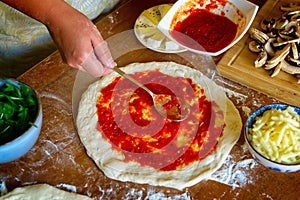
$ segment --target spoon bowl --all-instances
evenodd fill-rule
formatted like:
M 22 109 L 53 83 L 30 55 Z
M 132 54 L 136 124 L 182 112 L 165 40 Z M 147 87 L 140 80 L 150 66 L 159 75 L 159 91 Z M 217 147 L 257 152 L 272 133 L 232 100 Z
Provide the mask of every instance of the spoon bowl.
M 155 109 L 156 109 L 159 114 L 163 116 L 166 116 L 166 118 L 171 120 L 175 122 L 179 122 L 185 120 L 189 115 L 190 111 L 189 106 L 188 104 L 184 104 L 184 106 L 180 107 L 181 104 L 178 102 L 178 98 L 173 95 L 165 94 L 157 94 L 153 93 L 150 89 L 150 92 L 148 92 L 151 96 L 153 100 Z M 169 104 L 170 106 L 167 105 Z
M 175 122 L 179 122 L 183 121 L 188 118 L 188 117 L 190 113 L 190 107 L 186 102 L 182 107 L 179 100 L 176 96 L 167 94 L 156 94 L 154 93 L 143 84 L 138 81 L 131 76 L 127 74 L 122 70 L 116 66 L 112 69 L 116 72 L 127 79 L 146 91 L 152 98 L 156 111 L 162 116 L 170 120 Z

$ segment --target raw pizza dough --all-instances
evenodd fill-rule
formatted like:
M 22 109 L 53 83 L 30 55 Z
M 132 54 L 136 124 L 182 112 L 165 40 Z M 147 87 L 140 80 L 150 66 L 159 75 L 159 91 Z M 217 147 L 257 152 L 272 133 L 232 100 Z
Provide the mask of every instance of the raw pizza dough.
M 238 111 L 227 97 L 221 87 L 220 87 L 207 77 L 197 70 L 172 62 L 151 62 L 147 63 L 134 63 L 122 68 L 127 74 L 149 70 L 159 69 L 162 73 L 176 77 L 182 77 L 191 78 L 193 82 L 205 89 L 206 96 L 217 103 L 222 109 L 225 114 L 225 120 L 226 126 L 222 136 L 219 140 L 215 150 L 203 159 L 198 162 L 192 163 L 180 169 L 171 171 L 163 171 L 155 169 L 151 167 L 143 166 L 135 162 L 123 162 L 125 156 L 112 149 L 112 145 L 103 138 L 100 132 L 96 129 L 97 125 L 96 105 L 97 99 L 100 94 L 100 90 L 110 84 L 118 74 L 112 73 L 93 83 L 89 87 L 82 96 L 79 107 L 77 119 L 77 127 L 80 138 L 85 147 L 88 154 L 94 161 L 99 168 L 110 178 L 122 181 L 127 181 L 144 184 L 163 186 L 180 189 L 191 186 L 207 178 L 219 168 L 220 168 L 234 145 L 240 137 L 242 126 L 241 118 Z
M 48 200 L 52 199 L 59 200 L 92 200 L 89 197 L 82 195 L 65 191 L 54 187 L 47 184 L 35 184 L 37 185 L 33 185 L 22 187 L 16 188 L 10 192 L 0 198 L 2 200 Z

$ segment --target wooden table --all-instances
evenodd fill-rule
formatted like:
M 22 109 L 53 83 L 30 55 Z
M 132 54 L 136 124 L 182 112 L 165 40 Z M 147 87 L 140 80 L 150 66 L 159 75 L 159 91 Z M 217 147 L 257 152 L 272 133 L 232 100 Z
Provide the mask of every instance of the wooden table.
M 74 96 L 78 92 L 77 87 L 80 87 L 77 71 L 63 64 L 60 55 L 56 52 L 22 75 L 19 80 L 26 82 L 38 91 L 42 102 L 43 110 L 43 127 L 38 141 L 28 153 L 16 161 L 0 165 L 0 181 L 4 182 L 9 190 L 21 186 L 39 183 L 46 183 L 67 190 L 71 189 L 78 193 L 88 195 L 97 199 L 160 199 L 164 198 L 177 199 L 293 199 L 299 199 L 300 173 L 279 173 L 265 168 L 253 160 L 244 143 L 243 133 L 224 164 L 212 177 L 213 180 L 204 180 L 192 187 L 179 191 L 174 189 L 116 181 L 105 177 L 88 156 L 77 134 L 73 116 L 74 106 Z M 130 43 L 139 46 L 136 50 L 125 52 L 115 58 L 120 66 L 133 62 L 160 61 L 174 61 L 185 64 L 198 69 L 211 78 L 218 84 L 223 87 L 229 97 L 238 109 L 244 123 L 250 112 L 265 104 L 280 102 L 275 99 L 219 76 L 215 70 L 213 61 L 207 58 L 190 53 L 176 54 L 162 54 L 140 47 L 133 35 L 127 40 L 123 40 L 124 44 Z M 97 23 L 97 27 L 101 30 L 103 37 L 109 39 L 117 33 L 122 33 L 133 28 L 134 21 L 143 10 L 156 5 L 173 1 L 161 0 L 131 0 Z M 113 38 L 109 43 L 113 49 L 121 45 L 115 43 Z M 254 2 L 263 5 L 262 1 Z M 132 34 L 132 30 L 127 33 Z M 113 50 L 115 55 L 117 51 Z

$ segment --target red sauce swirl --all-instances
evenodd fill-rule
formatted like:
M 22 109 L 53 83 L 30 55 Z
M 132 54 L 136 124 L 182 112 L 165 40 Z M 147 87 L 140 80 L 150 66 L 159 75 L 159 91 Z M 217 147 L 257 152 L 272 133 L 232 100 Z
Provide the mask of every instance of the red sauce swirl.
M 110 84 L 101 90 L 101 94 L 98 99 L 97 107 L 98 123 L 98 128 L 103 137 L 112 144 L 113 150 L 117 151 L 124 155 L 124 161 L 128 162 L 132 161 L 137 162 L 144 166 L 148 166 L 165 171 L 174 170 L 194 162 L 202 159 L 214 150 L 222 133 L 225 124 L 216 126 L 216 122 L 217 118 L 223 120 L 223 113 L 219 111 L 218 107 L 215 102 L 208 101 L 203 90 L 188 78 L 174 77 L 163 74 L 157 70 L 154 71 L 134 73 L 133 77 L 145 84 L 150 89 L 155 93 L 175 94 L 178 97 L 191 105 L 191 113 L 187 120 L 180 122 L 173 122 L 165 119 L 157 113 L 153 107 L 153 102 L 150 96 L 142 89 L 137 87 L 128 80 L 118 77 Z M 196 91 L 197 97 L 195 95 Z

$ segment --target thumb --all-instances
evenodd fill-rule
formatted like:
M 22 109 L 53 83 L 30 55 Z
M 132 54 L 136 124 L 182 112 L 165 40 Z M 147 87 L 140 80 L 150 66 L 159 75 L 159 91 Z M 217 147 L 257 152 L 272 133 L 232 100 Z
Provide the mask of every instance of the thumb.
M 99 77 L 103 75 L 105 72 L 104 66 L 102 64 L 96 57 L 94 53 L 92 52 L 87 58 L 81 65 L 82 66 L 81 70 L 84 71 L 85 71 L 95 77 Z
M 107 68 L 112 68 L 117 65 L 116 64 L 113 59 L 110 51 L 106 41 L 103 41 L 96 46 L 94 50 L 95 52 L 95 54 L 102 64 L 104 68 L 109 67 Z

